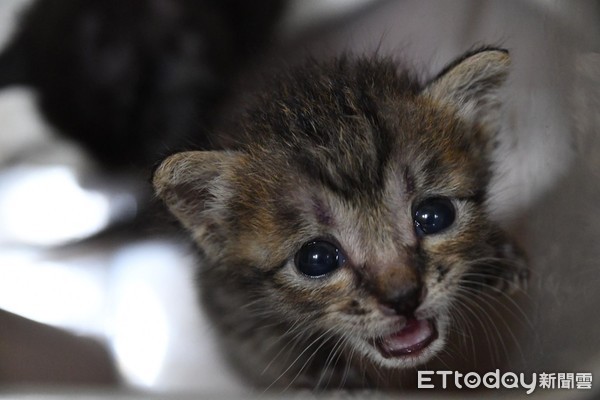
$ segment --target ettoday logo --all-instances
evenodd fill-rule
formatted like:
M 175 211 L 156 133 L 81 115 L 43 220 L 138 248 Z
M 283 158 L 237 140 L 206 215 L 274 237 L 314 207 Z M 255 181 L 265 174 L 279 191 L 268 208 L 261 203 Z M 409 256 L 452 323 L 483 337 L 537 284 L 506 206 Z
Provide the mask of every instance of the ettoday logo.
M 588 372 L 586 373 L 533 373 L 529 375 L 522 373 L 507 372 L 501 373 L 499 369 L 481 375 L 475 372 L 463 373 L 455 371 L 418 371 L 418 382 L 417 387 L 420 389 L 430 389 L 439 388 L 446 389 L 451 382 L 457 389 L 474 389 L 482 387 L 490 389 L 524 389 L 526 394 L 530 394 L 538 388 L 545 389 L 591 389 L 592 383 L 592 374 Z

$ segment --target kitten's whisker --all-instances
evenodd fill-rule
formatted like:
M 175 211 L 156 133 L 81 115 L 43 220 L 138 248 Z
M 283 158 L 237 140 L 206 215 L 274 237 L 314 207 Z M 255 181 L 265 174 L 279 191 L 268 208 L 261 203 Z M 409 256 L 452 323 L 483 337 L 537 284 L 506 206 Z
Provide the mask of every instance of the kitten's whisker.
M 344 351 L 346 348 L 346 344 L 350 342 L 352 338 L 345 336 L 344 343 L 344 347 L 340 348 L 340 351 L 338 352 L 338 356 L 337 356 L 335 365 L 337 365 L 340 360 L 341 360 L 343 355 L 344 355 Z M 348 365 L 352 365 L 352 354 L 350 354 L 350 357 L 345 357 L 347 358 L 343 361 Z M 349 347 L 352 348 L 352 346 Z M 351 352 L 352 353 L 353 349 Z
M 457 331 L 460 336 L 461 336 L 464 346 L 468 348 L 467 339 L 471 339 L 470 343 L 473 356 L 477 355 L 476 354 L 475 346 L 472 335 L 472 328 L 473 330 L 472 322 L 464 315 L 463 311 L 459 307 L 455 307 L 450 315 L 453 317 L 460 318 L 460 323 L 456 324 L 460 326 L 465 325 L 464 330 L 468 332 L 468 335 L 461 331 Z
M 299 320 L 296 320 L 290 327 L 290 328 L 275 340 L 270 346 L 271 347 L 276 345 L 284 338 L 288 336 L 294 331 L 294 336 L 289 340 L 287 342 L 271 360 L 263 370 L 260 375 L 264 375 L 274 362 L 291 343 L 296 343 L 298 338 L 298 337 L 302 335 L 303 331 L 297 330 Z
M 525 312 L 521 306 L 509 295 L 503 292 L 498 293 L 503 296 L 503 298 L 510 302 L 510 303 L 518 313 L 518 314 L 510 307 L 491 294 L 481 291 L 475 291 L 469 288 L 462 286 L 461 288 L 464 290 L 470 291 L 471 293 L 484 296 L 490 300 L 493 300 L 497 304 L 503 308 L 518 320 L 524 321 L 530 330 L 535 330 L 533 323 L 529 317 Z M 487 285 L 483 283 L 477 282 L 468 282 L 474 284 L 479 284 L 480 286 L 487 287 Z
M 502 322 L 508 333 L 511 337 L 517 348 L 519 352 L 523 362 L 525 361 L 525 357 L 519 342 L 516 337 L 509 323 L 505 319 L 503 315 L 494 307 L 492 305 L 491 309 L 496 315 L 501 322 Z M 469 291 L 459 287 L 459 291 L 464 291 L 465 293 L 469 293 Z M 508 357 L 508 353 L 505 355 Z M 498 299 L 493 299 L 496 300 Z
M 333 362 L 336 355 L 341 354 L 342 345 L 344 345 L 346 338 L 343 334 L 338 337 L 338 339 L 335 344 L 332 348 L 325 362 L 324 368 L 323 368 L 318 381 L 315 387 L 320 387 L 322 380 L 324 379 L 325 373 L 327 373 L 332 362 Z M 330 374 L 326 387 L 328 386 L 332 378 L 332 374 Z M 339 355 L 334 365 L 334 369 L 337 364 L 339 357 Z
M 340 337 L 339 345 L 336 351 L 335 360 L 333 365 L 333 369 L 335 370 L 349 341 L 349 337 L 342 333 Z M 333 380 L 334 375 L 335 374 L 331 373 L 330 372 L 328 380 L 326 384 L 326 389 L 331 383 L 332 378 Z
M 347 381 L 347 377 L 349 372 L 356 349 L 355 347 L 352 347 L 346 366 L 343 373 L 341 382 L 339 386 L 339 389 L 343 388 L 345 385 Z
M 458 300 L 464 305 L 464 310 L 468 311 L 479 324 L 481 327 L 486 338 L 492 359 L 495 364 L 499 358 L 498 350 L 497 347 L 492 347 L 492 344 L 495 343 L 491 338 L 487 327 L 478 314 L 468 306 L 474 302 L 467 296 L 462 295 L 461 293 L 457 292 L 455 295 Z M 468 301 L 469 305 L 464 303 Z M 474 336 L 472 340 L 475 340 Z
M 325 345 L 334 337 L 331 333 L 336 328 L 331 328 L 324 332 L 324 334 L 330 335 L 325 338 L 306 360 L 297 373 L 283 390 L 282 392 L 287 391 L 300 375 L 318 352 Z M 292 365 L 296 363 L 297 359 L 292 363 Z M 309 347 L 313 346 L 313 341 Z M 322 336 L 318 338 L 320 339 L 322 337 Z
M 312 346 L 320 341 L 325 336 L 330 332 L 326 331 L 322 333 L 316 338 L 307 346 L 305 348 L 283 372 L 265 389 L 265 393 L 267 391 L 281 379 L 298 361 Z
M 510 298 L 513 297 L 506 292 L 498 288 L 494 285 L 487 282 L 482 282 L 479 278 L 487 279 L 492 280 L 500 280 L 509 284 L 513 284 L 513 280 L 509 278 L 503 276 L 499 276 L 494 273 L 490 271 L 486 273 L 482 271 L 468 271 L 462 276 L 460 281 L 463 285 L 472 284 L 477 284 L 483 287 L 491 289 L 494 292 Z M 519 294 L 523 295 L 529 300 L 531 300 L 531 296 L 527 291 L 522 288 L 519 288 Z
M 498 328 L 495 321 L 483 307 L 477 303 L 473 302 L 473 304 L 480 309 L 482 313 L 486 316 L 496 330 L 500 343 L 503 347 L 506 359 L 509 359 L 509 354 L 507 346 L 505 345 L 504 338 L 501 334 L 501 332 Z M 511 326 L 507 323 L 503 315 L 498 312 L 494 307 L 490 307 L 504 326 L 514 342 L 520 354 L 522 359 L 524 360 L 524 355 L 520 346 L 520 344 L 512 330 Z M 459 288 L 460 293 L 470 293 L 467 291 L 463 292 L 464 288 Z M 469 300 L 472 301 L 472 299 Z
M 491 269 L 504 271 L 507 269 L 517 270 L 528 269 L 523 264 L 516 261 L 508 259 L 496 257 L 481 257 L 476 259 L 470 260 L 466 264 L 470 267 L 485 266 Z
M 462 297 L 464 301 L 467 301 L 480 311 L 481 315 L 483 315 L 490 323 L 492 330 L 496 335 L 498 339 L 503 348 L 506 357 L 508 357 L 508 352 L 503 339 L 497 326 L 493 318 L 489 314 L 486 309 L 483 308 L 480 304 L 476 302 L 469 296 L 463 294 L 466 293 L 462 291 L 461 288 L 458 288 L 457 295 Z M 489 342 L 495 344 L 498 342 L 492 341 Z M 498 353 L 497 355 L 499 359 L 500 358 Z

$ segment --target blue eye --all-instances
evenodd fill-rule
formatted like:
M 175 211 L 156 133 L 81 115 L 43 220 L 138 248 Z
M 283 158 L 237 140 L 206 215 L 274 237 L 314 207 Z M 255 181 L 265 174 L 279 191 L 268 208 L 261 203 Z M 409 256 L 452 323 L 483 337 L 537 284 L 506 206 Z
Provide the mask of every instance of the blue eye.
M 450 200 L 443 198 L 431 198 L 423 201 L 415 208 L 413 218 L 416 230 L 418 234 L 426 235 L 435 234 L 442 231 L 452 225 L 455 219 L 455 210 Z
M 332 272 L 344 264 L 345 259 L 342 253 L 336 246 L 329 242 L 325 241 L 312 241 L 304 245 L 297 253 L 295 257 L 295 263 L 298 270 L 304 274 L 311 277 L 320 277 Z

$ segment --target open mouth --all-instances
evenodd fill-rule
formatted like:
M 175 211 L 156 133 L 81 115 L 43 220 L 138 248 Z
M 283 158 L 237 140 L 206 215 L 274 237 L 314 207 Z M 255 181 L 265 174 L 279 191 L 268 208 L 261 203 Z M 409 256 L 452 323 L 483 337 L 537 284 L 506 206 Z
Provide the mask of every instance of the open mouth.
M 376 339 L 374 343 L 376 347 L 384 358 L 414 357 L 419 355 L 421 351 L 428 347 L 434 341 L 438 338 L 438 332 L 434 322 L 430 320 L 418 320 L 413 317 L 408 319 L 405 325 L 398 331 L 387 336 Z

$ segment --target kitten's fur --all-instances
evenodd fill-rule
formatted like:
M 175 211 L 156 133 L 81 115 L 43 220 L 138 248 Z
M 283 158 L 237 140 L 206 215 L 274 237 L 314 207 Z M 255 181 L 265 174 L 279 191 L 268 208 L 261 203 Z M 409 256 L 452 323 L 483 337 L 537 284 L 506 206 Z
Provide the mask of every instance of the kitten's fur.
M 484 47 L 458 58 L 425 86 L 390 60 L 344 57 L 323 64 L 312 62 L 283 75 L 249 108 L 231 133 L 240 145 L 228 151 L 178 153 L 166 159 L 153 175 L 156 192 L 191 234 L 203 256 L 199 279 L 204 306 L 220 333 L 224 350 L 249 380 L 260 386 L 369 386 L 369 379 L 354 371 L 368 363 L 391 370 L 412 367 L 429 360 L 444 349 L 449 329 L 465 295 L 476 299 L 480 290 L 512 291 L 523 286 L 527 275 L 524 260 L 518 249 L 485 213 L 486 192 L 491 173 L 489 155 L 494 143 L 499 106 L 496 93 L 508 73 L 510 58 L 505 50 Z M 384 358 L 372 341 L 397 331 L 406 319 L 402 312 L 391 313 L 382 306 L 407 300 L 399 295 L 407 286 L 419 289 L 415 318 L 435 320 L 439 337 L 416 356 Z M 306 242 L 322 237 L 337 243 L 349 259 L 342 267 L 321 278 L 310 278 L 297 271 L 293 257 Z M 456 208 L 456 221 L 445 232 L 421 237 L 415 232 L 412 209 L 424 198 L 447 196 Z

